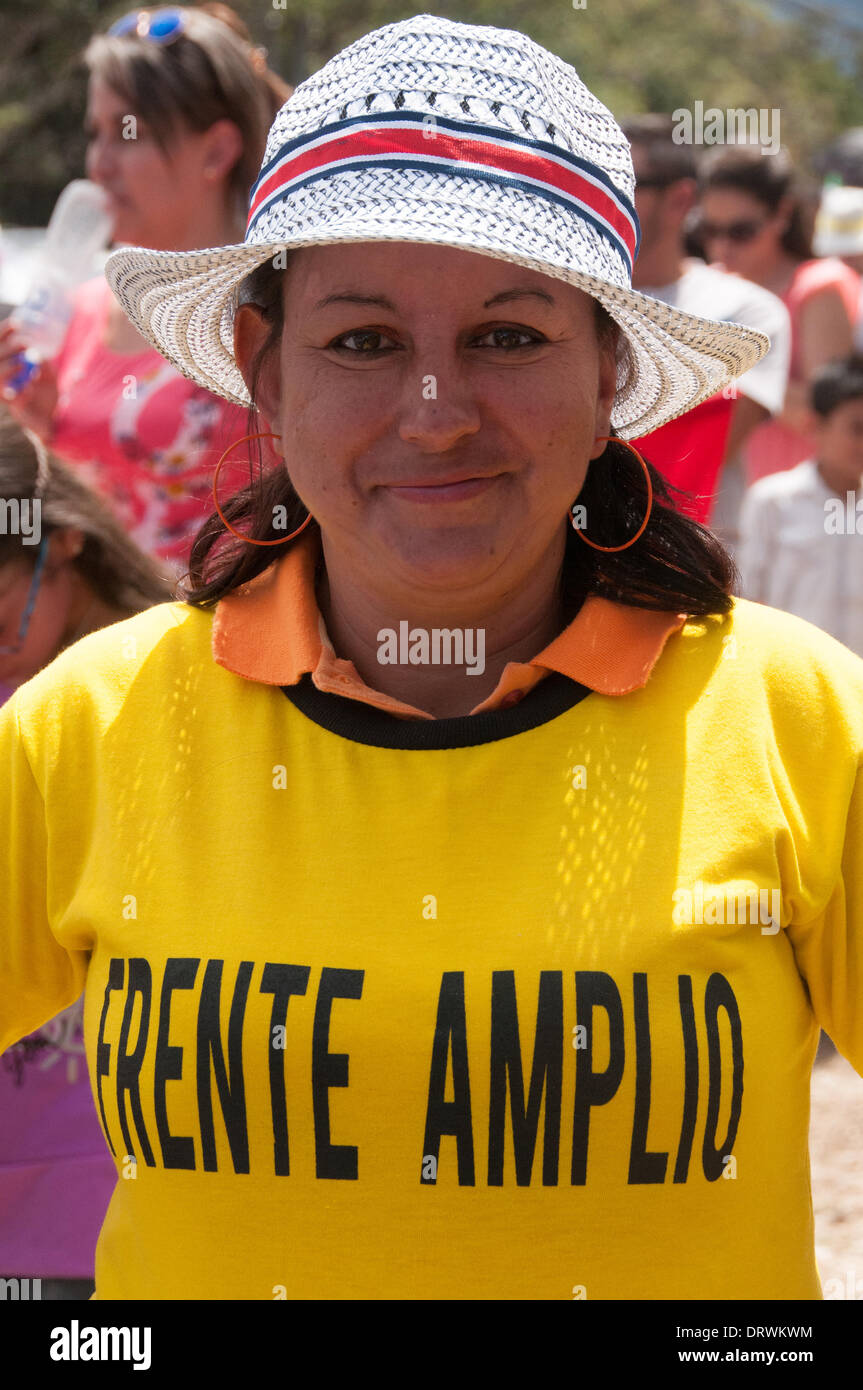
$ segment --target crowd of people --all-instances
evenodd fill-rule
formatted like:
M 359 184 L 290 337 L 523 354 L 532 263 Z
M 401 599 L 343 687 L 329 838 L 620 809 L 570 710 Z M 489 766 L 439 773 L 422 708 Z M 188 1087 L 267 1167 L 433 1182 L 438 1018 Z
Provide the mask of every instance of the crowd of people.
M 847 163 L 815 202 L 788 154 L 737 144 L 703 151 L 675 141 L 671 116 L 656 112 L 622 122 L 633 156 L 641 243 L 632 286 L 688 315 L 745 325 L 770 337 L 770 351 L 735 382 L 633 443 L 668 480 L 676 507 L 720 536 L 739 565 L 738 594 L 807 618 L 863 657 L 863 483 L 863 164 Z M 41 538 L 0 535 L 0 697 L 5 698 L 83 636 L 170 599 L 190 563 L 193 538 L 213 522 L 213 471 L 227 446 L 250 431 L 248 411 L 186 377 L 139 334 L 100 275 L 79 286 L 61 351 L 20 388 L 11 386 L 24 339 L 9 323 L 0 325 L 0 495 L 40 509 Z M 170 253 L 242 242 L 249 194 L 261 164 L 269 125 L 290 93 L 237 17 L 223 4 L 175 10 L 169 31 L 151 31 L 142 10 L 94 37 L 88 48 L 87 176 L 108 195 L 113 241 Z M 41 1279 L 59 1297 L 89 1296 L 96 1238 L 117 1175 L 98 1126 L 82 1052 L 82 1002 L 7 1051 L 0 1067 L 0 1269 Z M 126 138 L 123 121 L 135 116 L 136 138 Z
M 228 441 L 245 432 L 246 412 L 185 378 L 136 332 L 100 274 L 78 287 L 61 351 L 18 391 L 11 386 L 25 338 L 9 321 L 0 325 L 0 382 L 4 388 L 0 437 L 0 497 L 40 511 L 41 537 L 38 546 L 10 529 L 0 537 L 0 701 L 85 634 L 173 597 L 175 582 L 186 568 L 192 540 L 212 512 L 213 470 Z M 239 17 L 226 5 L 215 3 L 176 11 L 176 33 L 146 35 L 123 21 L 92 38 L 84 56 L 88 75 L 86 174 L 108 195 L 113 240 L 174 252 L 242 240 L 249 190 L 259 170 L 271 120 L 292 90 L 270 68 Z M 82 1000 L 6 1053 L 0 1066 L 0 1269 L 42 1278 L 44 1296 L 90 1296 L 95 1241 L 116 1176 L 97 1121 L 83 1055 Z

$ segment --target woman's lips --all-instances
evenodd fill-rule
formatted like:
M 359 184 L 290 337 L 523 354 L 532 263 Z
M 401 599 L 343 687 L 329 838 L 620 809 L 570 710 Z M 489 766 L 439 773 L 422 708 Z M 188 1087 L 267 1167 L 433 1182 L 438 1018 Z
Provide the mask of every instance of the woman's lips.
M 432 503 L 442 503 L 469 499 L 489 489 L 503 475 L 495 475 L 491 477 L 473 478 L 440 485 L 389 485 L 386 490 L 394 496 L 417 502 Z

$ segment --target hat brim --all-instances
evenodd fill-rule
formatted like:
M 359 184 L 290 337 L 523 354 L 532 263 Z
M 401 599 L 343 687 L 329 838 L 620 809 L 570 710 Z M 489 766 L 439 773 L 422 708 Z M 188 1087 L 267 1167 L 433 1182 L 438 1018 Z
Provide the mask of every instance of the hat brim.
M 700 318 L 643 294 L 575 270 L 490 245 L 478 246 L 475 239 L 460 241 L 457 230 L 447 236 L 381 232 L 378 225 L 373 236 L 366 232 L 349 235 L 335 227 L 308 238 L 288 236 L 275 241 L 183 252 L 166 252 L 123 246 L 110 255 L 105 272 L 110 287 L 139 333 L 186 378 L 240 406 L 252 404 L 233 352 L 233 324 L 239 287 L 248 274 L 279 252 L 315 245 L 376 241 L 406 241 L 450 246 L 518 264 L 576 286 L 600 301 L 630 341 L 633 367 L 628 384 L 621 383 L 610 422 L 624 440 L 647 434 L 701 403 L 758 362 L 771 347 L 768 337 L 743 325 Z

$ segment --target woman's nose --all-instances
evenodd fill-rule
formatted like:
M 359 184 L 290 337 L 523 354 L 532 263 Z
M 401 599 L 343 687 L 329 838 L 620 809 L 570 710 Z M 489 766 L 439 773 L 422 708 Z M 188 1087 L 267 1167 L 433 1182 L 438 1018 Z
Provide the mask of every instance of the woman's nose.
M 453 368 L 444 373 L 432 370 L 432 363 L 427 363 L 405 383 L 399 432 L 402 439 L 434 452 L 447 450 L 463 438 L 477 433 L 481 423 L 479 408 L 463 369 Z
M 725 260 L 729 250 L 733 248 L 734 244 L 728 236 L 724 234 L 716 234 L 705 240 L 705 245 L 712 260 Z
M 91 140 L 88 144 L 86 152 L 85 165 L 87 175 L 90 180 L 101 185 L 106 184 L 114 166 L 115 158 L 112 152 L 111 141 L 98 137 Z

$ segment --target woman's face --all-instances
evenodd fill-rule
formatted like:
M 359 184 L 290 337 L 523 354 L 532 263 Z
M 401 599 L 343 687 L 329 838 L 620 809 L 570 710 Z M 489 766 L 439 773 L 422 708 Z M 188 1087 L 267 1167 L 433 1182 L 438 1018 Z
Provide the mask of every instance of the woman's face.
M 160 249 L 184 246 L 188 224 L 203 200 L 212 196 L 215 168 L 221 177 L 220 150 L 215 148 L 209 132 L 200 133 L 180 128 L 171 135 L 169 152 L 163 151 L 143 119 L 129 110 L 129 102 L 96 76 L 90 78 L 85 130 L 88 137 L 86 164 L 87 176 L 106 191 L 113 220 L 112 240 Z
M 727 188 L 707 190 L 701 198 L 699 207 L 704 247 L 708 261 L 722 264 L 727 270 L 758 283 L 776 271 L 777 258 L 782 254 L 780 243 L 788 221 L 788 209 L 784 206 L 772 213 L 760 200 L 745 192 Z
M 361 243 L 303 249 L 292 256 L 282 284 L 285 319 L 279 354 L 274 351 L 259 379 L 258 409 L 282 437 L 280 445 L 292 483 L 322 527 L 328 569 L 333 556 L 359 581 L 400 594 L 461 589 L 490 598 L 505 594 L 557 545 L 562 550 L 567 512 L 582 487 L 589 461 L 606 448 L 595 437 L 607 434 L 616 381 L 613 345 L 598 344 L 594 300 L 571 285 L 490 257 L 447 247 L 401 243 Z M 268 332 L 257 308 L 239 310 L 235 338 L 238 360 L 249 381 L 252 359 Z
M 16 686 L 28 680 L 52 660 L 60 647 L 73 615 L 80 588 L 75 567 L 68 561 L 70 532 L 56 532 L 51 535 L 46 559 L 22 648 L 16 653 L 0 653 L 0 683 Z M 0 647 L 15 645 L 34 574 L 37 547 L 33 546 L 33 557 L 0 565 Z

